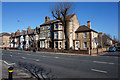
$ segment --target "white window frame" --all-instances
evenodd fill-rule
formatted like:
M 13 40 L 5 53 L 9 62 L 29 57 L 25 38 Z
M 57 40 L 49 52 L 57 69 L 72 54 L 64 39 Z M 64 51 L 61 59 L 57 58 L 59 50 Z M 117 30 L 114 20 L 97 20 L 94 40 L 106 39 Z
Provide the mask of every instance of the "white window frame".
M 83 38 L 87 38 L 87 33 L 85 31 L 83 36 L 85 37 Z
M 61 31 L 62 27 L 62 26 L 63 25 L 59 24 L 59 28 Z
M 59 36 L 58 36 L 59 35 L 57 31 L 56 33 L 55 31 L 55 39 L 58 39 Z M 58 34 L 58 35 L 57 36 L 56 38 L 56 34 Z
M 59 27 L 59 26 L 57 22 L 55 25 L 55 29 L 56 31 Z M 56 24 L 58 25 L 58 28 L 56 28 Z
M 51 32 L 49 32 L 48 37 L 51 37 Z
M 45 26 L 43 26 L 43 30 L 45 30 Z
M 75 47 L 76 50 L 80 49 L 79 48 L 79 42 L 76 42 Z
M 86 47 L 87 49 L 87 42 L 86 42 L 83 43 L 85 49 Z M 86 45 L 84 44 L 86 43 Z
M 62 31 L 60 31 L 59 34 L 59 39 L 62 39 Z
M 59 42 L 59 47 L 61 50 L 62 46 L 62 42 Z M 60 43 L 61 43 L 61 44 L 60 45 Z

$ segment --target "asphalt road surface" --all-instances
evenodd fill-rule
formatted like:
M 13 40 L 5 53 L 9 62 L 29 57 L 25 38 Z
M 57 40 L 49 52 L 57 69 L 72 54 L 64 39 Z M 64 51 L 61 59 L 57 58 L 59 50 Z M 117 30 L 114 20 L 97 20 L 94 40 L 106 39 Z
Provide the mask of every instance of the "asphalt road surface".
M 41 53 L 30 52 L 14 51 L 7 51 L 3 50 L 2 53 L 2 60 L 8 63 L 9 64 L 16 64 L 17 66 L 18 62 L 27 63 L 29 63 L 42 66 L 43 67 L 47 70 L 51 69 L 52 72 L 51 73 L 58 78 L 118 78 L 118 65 L 119 67 L 118 61 L 119 57 L 115 56 L 114 57 L 108 56 L 87 56 L 73 55 L 61 54 L 57 54 Z

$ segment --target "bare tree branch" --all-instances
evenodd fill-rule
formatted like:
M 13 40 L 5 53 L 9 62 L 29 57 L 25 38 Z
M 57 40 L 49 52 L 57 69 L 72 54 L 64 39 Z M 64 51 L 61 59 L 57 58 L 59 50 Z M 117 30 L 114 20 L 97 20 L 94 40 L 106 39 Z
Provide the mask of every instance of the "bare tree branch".
M 28 63 L 23 63 L 19 62 L 18 65 L 20 67 L 25 69 L 26 71 L 27 72 L 31 74 L 33 76 L 38 80 L 47 80 L 45 79 L 49 80 L 53 80 L 54 79 L 54 75 L 51 75 L 51 69 L 50 71 L 46 71 L 45 69 L 40 66 Z M 45 76 L 46 76 L 46 77 L 45 78 Z
M 67 32 L 69 28 L 68 27 L 70 26 L 67 26 L 67 22 L 68 20 L 67 16 L 70 15 L 72 15 L 74 11 L 72 10 L 74 10 L 72 4 L 68 2 L 59 2 L 61 3 L 57 3 L 55 6 L 54 5 L 51 9 L 52 16 L 58 20 L 60 20 L 60 21 L 62 24 L 64 28 L 65 39 L 66 39 L 67 44 L 67 48 L 69 48 L 69 41 L 68 37 L 69 33 Z

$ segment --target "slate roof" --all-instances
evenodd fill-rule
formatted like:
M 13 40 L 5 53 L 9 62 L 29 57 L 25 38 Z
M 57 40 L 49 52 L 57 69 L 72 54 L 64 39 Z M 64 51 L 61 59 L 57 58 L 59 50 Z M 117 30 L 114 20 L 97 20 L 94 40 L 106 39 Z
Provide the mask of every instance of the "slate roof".
M 20 36 L 20 32 L 16 32 L 15 35 L 16 37 Z
M 84 32 L 88 32 L 92 31 L 98 33 L 98 32 L 94 30 L 89 28 L 88 26 L 83 25 L 79 27 L 75 32 L 75 33 Z
M 44 25 L 52 23 L 59 21 L 61 21 L 56 19 L 54 20 L 50 20 L 42 24 L 41 25 L 41 26 Z M 73 15 L 69 15 L 65 18 L 68 20 L 74 16 L 76 14 L 71 14 Z
M 34 34 L 35 29 L 31 29 L 27 30 L 28 32 L 28 34 Z
M 0 33 L 0 36 L 10 36 L 10 34 L 6 32 L 2 32 L 4 33 Z
M 104 33 L 104 37 L 105 35 L 108 39 L 113 40 L 113 39 L 109 37 L 109 36 Z
M 21 35 L 25 35 L 26 33 L 26 31 L 25 30 L 21 30 L 23 31 L 19 34 Z

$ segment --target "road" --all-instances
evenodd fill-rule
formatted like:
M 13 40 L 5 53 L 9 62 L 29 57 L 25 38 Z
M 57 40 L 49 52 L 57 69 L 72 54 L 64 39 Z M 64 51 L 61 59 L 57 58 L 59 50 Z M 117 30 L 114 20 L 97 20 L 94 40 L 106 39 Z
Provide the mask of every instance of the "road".
M 51 69 L 52 72 L 50 72 L 58 78 L 117 78 L 118 76 L 118 65 L 119 67 L 118 61 L 118 57 L 104 56 L 91 56 L 87 55 L 85 56 L 75 55 L 59 54 L 54 54 L 33 52 L 29 52 L 15 51 L 7 51 L 3 50 L 2 53 L 2 60 L 5 61 L 10 64 L 11 63 L 17 64 L 18 62 L 29 63 L 42 66 L 43 67 L 46 69 Z

